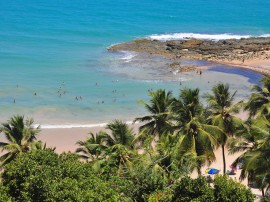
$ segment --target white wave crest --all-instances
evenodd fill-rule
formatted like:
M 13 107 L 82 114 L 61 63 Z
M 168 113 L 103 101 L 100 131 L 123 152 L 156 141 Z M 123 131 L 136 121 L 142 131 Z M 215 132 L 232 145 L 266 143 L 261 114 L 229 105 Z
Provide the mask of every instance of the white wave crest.
M 104 127 L 109 123 L 97 123 L 95 124 L 75 124 L 59 125 L 61 124 L 57 125 L 43 124 L 34 124 L 34 127 L 36 127 L 40 126 L 41 129 L 63 129 L 80 128 L 89 128 L 100 127 Z M 129 125 L 133 123 L 132 121 L 126 121 L 125 123 Z
M 146 38 L 149 38 L 153 40 L 158 40 L 162 41 L 171 40 L 180 40 L 192 38 L 201 39 L 215 40 L 234 39 L 248 38 L 253 37 L 257 37 L 250 35 L 237 35 L 228 33 L 220 34 L 208 34 L 190 33 L 174 33 L 170 34 L 163 34 L 157 35 L 159 34 L 151 35 L 148 37 Z M 256 36 L 258 37 L 269 37 L 270 35 L 270 34 L 263 34 L 265 35 Z
M 126 61 L 124 62 L 130 62 L 132 59 L 133 58 L 137 55 L 133 52 L 123 51 L 122 53 L 125 55 L 119 59 L 124 60 Z
M 260 37 L 270 37 L 270 34 L 262 34 L 264 35 L 260 35 Z

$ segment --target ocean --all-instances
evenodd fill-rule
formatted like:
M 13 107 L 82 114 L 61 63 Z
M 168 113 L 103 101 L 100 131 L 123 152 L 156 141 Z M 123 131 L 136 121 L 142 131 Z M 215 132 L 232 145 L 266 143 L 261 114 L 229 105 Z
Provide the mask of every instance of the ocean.
M 0 122 L 4 121 L 15 114 L 21 114 L 34 118 L 35 122 L 41 124 L 45 127 L 58 127 L 85 126 L 106 123 L 114 119 L 120 119 L 131 122 L 135 117 L 147 114 L 142 105 L 138 104 L 139 100 L 149 100 L 148 91 L 160 88 L 171 90 L 176 97 L 182 87 L 200 87 L 202 94 L 210 90 L 213 85 L 218 82 L 230 83 L 232 91 L 237 90 L 237 99 L 247 98 L 250 94 L 249 89 L 254 84 L 258 84 L 262 75 L 247 70 L 209 63 L 201 61 L 182 61 L 186 63 L 212 66 L 209 70 L 205 70 L 201 76 L 191 73 L 176 74 L 163 67 L 169 62 L 166 58 L 126 52 L 116 53 L 111 53 L 106 50 L 111 45 L 139 38 L 150 38 L 159 40 L 178 39 L 189 36 L 214 39 L 237 38 L 255 36 L 267 36 L 270 32 L 270 1 L 262 0 L 226 0 L 222 1 L 210 0 L 151 0 L 139 1 L 131 0 L 127 1 L 121 0 L 108 1 L 102 0 L 97 1 L 89 0 L 66 1 L 58 0 L 37 1 L 31 0 L 15 0 L 11 1 L 0 1 L 0 69 L 1 73 L 0 86 Z

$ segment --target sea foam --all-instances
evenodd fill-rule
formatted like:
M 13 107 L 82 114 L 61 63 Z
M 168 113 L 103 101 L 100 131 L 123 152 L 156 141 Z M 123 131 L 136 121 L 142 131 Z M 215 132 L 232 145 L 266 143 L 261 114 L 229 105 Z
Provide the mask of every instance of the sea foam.
M 147 38 L 149 38 L 153 40 L 158 40 L 162 41 L 171 40 L 181 40 L 191 38 L 202 39 L 215 40 L 234 39 L 248 38 L 253 37 L 257 37 L 250 35 L 238 35 L 229 33 L 219 34 L 208 34 L 190 33 L 173 33 L 171 34 L 156 34 L 148 36 Z M 270 34 L 263 34 L 265 35 L 256 36 L 258 37 L 269 37 L 270 35 Z
M 136 54 L 132 52 L 124 51 L 121 52 L 124 54 L 120 59 L 125 61 L 126 62 L 130 62 L 132 59 L 133 58 L 137 55 Z
M 45 124 L 34 124 L 34 127 L 36 127 L 40 126 L 41 129 L 63 129 L 80 128 L 89 128 L 100 127 L 104 127 L 109 123 L 97 123 L 95 124 L 68 124 L 64 125 L 63 123 L 63 125 L 59 124 L 55 125 Z M 132 121 L 126 121 L 125 123 L 129 125 L 133 123 Z

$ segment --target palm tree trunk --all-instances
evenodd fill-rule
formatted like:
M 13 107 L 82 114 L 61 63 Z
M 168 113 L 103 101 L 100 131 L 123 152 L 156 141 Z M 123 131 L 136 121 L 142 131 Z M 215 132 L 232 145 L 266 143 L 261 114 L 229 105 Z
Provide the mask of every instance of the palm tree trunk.
M 225 146 L 226 145 L 222 144 L 222 149 L 223 163 L 223 173 L 225 176 L 226 172 L 226 165 L 225 152 Z
M 265 196 L 264 189 L 263 187 L 262 189 L 262 197 L 264 197 Z
M 201 176 L 202 175 L 201 171 L 201 167 L 199 167 L 201 166 L 197 167 L 198 176 Z

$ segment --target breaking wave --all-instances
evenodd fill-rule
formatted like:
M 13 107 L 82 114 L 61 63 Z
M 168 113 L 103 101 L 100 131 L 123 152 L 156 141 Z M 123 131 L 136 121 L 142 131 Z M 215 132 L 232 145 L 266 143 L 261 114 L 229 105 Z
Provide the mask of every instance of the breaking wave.
M 147 38 L 149 38 L 153 40 L 159 40 L 163 41 L 170 40 L 177 40 L 193 38 L 200 39 L 216 40 L 233 39 L 237 39 L 255 37 L 269 37 L 270 35 L 270 34 L 266 34 L 258 36 L 246 35 L 238 35 L 229 33 L 219 34 L 208 34 L 190 33 L 173 33 L 171 34 L 156 34 L 148 36 Z

